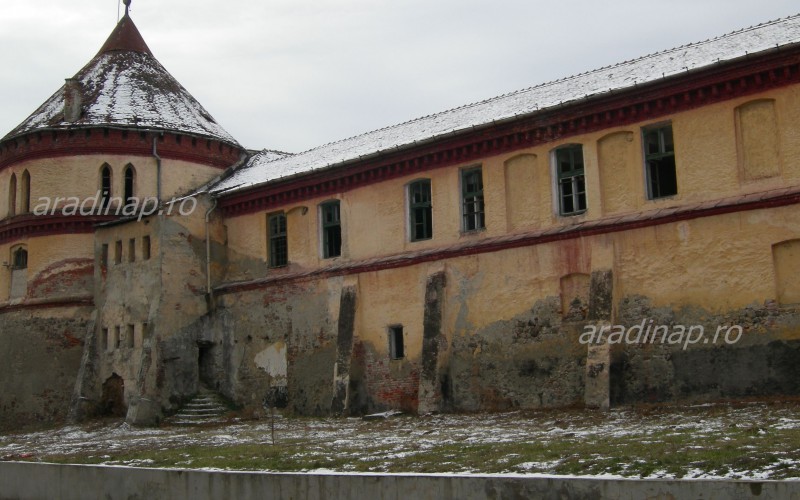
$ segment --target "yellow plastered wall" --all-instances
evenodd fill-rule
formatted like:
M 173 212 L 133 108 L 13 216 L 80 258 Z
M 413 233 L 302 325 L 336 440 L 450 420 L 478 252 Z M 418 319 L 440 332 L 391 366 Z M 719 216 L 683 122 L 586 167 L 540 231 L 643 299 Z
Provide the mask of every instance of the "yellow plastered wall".
M 27 279 L 29 283 L 41 276 L 44 271 L 56 264 L 63 261 L 81 259 L 93 260 L 93 234 L 65 234 L 64 235 L 44 236 L 25 238 L 8 243 L 0 245 L 0 264 L 11 263 L 11 253 L 13 249 L 20 245 L 24 246 L 28 252 L 28 258 Z M 11 282 L 11 269 L 3 265 L 0 269 L 0 303 L 8 302 Z M 91 295 L 94 290 L 86 290 L 84 295 Z
M 358 302 L 356 326 L 358 339 L 371 345 L 378 355 L 386 358 L 389 354 L 388 327 L 394 325 L 403 325 L 405 357 L 410 360 L 419 360 L 422 350 L 423 316 L 426 281 L 425 266 L 415 266 L 411 269 L 401 269 L 364 273 L 358 276 Z M 397 294 L 403 290 L 403 300 L 397 300 Z
M 149 156 L 139 157 L 104 155 L 82 155 L 82 156 L 39 159 L 22 162 L 0 171 L 0 215 L 1 220 L 9 215 L 7 196 L 12 174 L 17 174 L 17 207 L 21 206 L 22 175 L 27 169 L 31 178 L 30 187 L 31 211 L 41 213 L 47 210 L 51 212 L 54 205 L 61 207 L 73 202 L 67 199 L 74 197 L 81 202 L 96 197 L 101 188 L 101 168 L 106 164 L 112 169 L 112 197 L 122 198 L 124 194 L 125 168 L 131 164 L 135 170 L 134 195 L 140 199 L 157 196 L 157 171 L 155 158 Z M 176 160 L 162 160 L 162 199 L 166 201 L 204 183 L 220 173 L 219 169 Z M 92 202 L 88 201 L 86 207 L 90 207 Z M 62 198 L 57 203 L 55 198 Z
M 289 252 L 290 267 L 306 269 L 337 263 L 440 247 L 521 231 L 534 231 L 601 218 L 605 216 L 652 210 L 723 198 L 795 184 L 800 180 L 800 137 L 794 124 L 800 122 L 800 90 L 795 86 L 719 103 L 630 126 L 612 128 L 455 166 L 433 170 L 358 188 L 326 198 L 308 200 L 299 205 L 308 208 L 305 214 L 294 205 L 276 209 L 288 212 Z M 779 139 L 782 165 L 781 174 L 751 182 L 740 182 L 737 140 L 737 107 L 764 99 L 773 99 L 777 132 Z M 671 123 L 674 134 L 678 195 L 656 200 L 647 200 L 642 145 L 642 127 Z M 554 149 L 569 144 L 581 144 L 583 148 L 588 210 L 583 215 L 564 217 L 557 215 L 552 159 Z M 233 256 L 232 269 L 236 269 L 236 259 L 260 259 L 267 262 L 266 212 L 236 217 L 227 220 L 229 243 Z M 430 179 L 432 192 L 433 239 L 413 243 L 409 238 L 406 185 L 420 178 Z M 486 221 L 485 231 L 462 232 L 460 173 L 464 168 L 482 167 Z M 342 257 L 328 260 L 320 258 L 319 203 L 338 198 L 341 202 L 343 244 Z

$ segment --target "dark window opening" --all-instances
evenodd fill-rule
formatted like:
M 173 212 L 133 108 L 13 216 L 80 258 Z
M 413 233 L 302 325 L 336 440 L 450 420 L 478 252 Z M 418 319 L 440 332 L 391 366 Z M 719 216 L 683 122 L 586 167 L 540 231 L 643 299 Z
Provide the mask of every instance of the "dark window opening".
M 13 252 L 13 269 L 26 269 L 28 266 L 28 252 L 24 248 L 20 248 Z
M 114 260 L 115 264 L 120 264 L 122 261 L 122 254 L 123 250 L 122 241 L 116 241 L 115 244 L 115 251 Z
M 134 348 L 135 342 L 135 326 L 131 324 L 128 324 L 126 330 L 126 336 L 125 340 L 126 344 L 126 347 L 130 349 Z
M 431 184 L 430 180 L 421 180 L 411 183 L 408 188 L 409 192 L 409 213 L 411 240 L 416 241 L 432 239 L 432 215 Z
M 25 170 L 22 175 L 21 198 L 21 213 L 30 213 L 30 202 L 31 198 L 30 191 L 30 187 L 31 181 L 29 172 Z
M 667 125 L 662 127 L 647 129 L 643 131 L 648 194 L 648 199 L 654 199 L 677 195 L 677 179 L 673 137 L 671 125 Z
M 463 231 L 473 231 L 485 228 L 484 198 L 483 189 L 482 172 L 481 168 L 473 169 L 462 171 L 462 199 Z
M 16 200 L 17 184 L 16 175 L 12 173 L 9 186 L 8 209 L 8 216 L 11 217 L 16 215 Z
M 339 201 L 327 202 L 321 206 L 321 210 L 323 239 L 323 258 L 329 258 L 336 257 L 341 255 L 342 236 L 341 231 L 340 206 Z
M 268 224 L 269 238 L 269 266 L 274 268 L 286 266 L 288 262 L 287 220 L 284 213 L 270 215 Z
M 144 236 L 142 240 L 142 260 L 149 260 L 151 255 L 151 244 L 149 236 Z
M 136 201 L 134 199 L 135 191 L 134 193 L 135 172 L 132 165 L 128 165 L 124 172 L 125 181 L 124 192 L 124 198 L 126 205 L 130 204 Z
M 128 256 L 128 262 L 135 262 L 136 248 L 136 240 L 134 239 L 130 239 L 129 241 Z
M 402 325 L 389 326 L 389 350 L 391 359 L 401 359 L 405 357 L 404 350 L 404 337 Z
M 102 206 L 106 206 L 109 202 L 110 198 L 112 194 L 112 172 L 110 167 L 107 164 L 102 167 L 101 174 L 101 202 Z
M 109 248 L 108 244 L 104 244 L 102 245 L 101 254 L 101 266 L 103 267 L 108 267 Z
M 573 145 L 557 149 L 555 153 L 558 183 L 559 215 L 575 215 L 585 212 L 587 208 L 583 155 L 581 145 Z

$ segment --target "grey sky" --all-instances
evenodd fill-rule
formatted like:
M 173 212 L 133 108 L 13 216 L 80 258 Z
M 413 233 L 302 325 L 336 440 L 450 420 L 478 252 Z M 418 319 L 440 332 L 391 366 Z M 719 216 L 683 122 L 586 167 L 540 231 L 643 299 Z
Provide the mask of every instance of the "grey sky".
M 155 56 L 209 111 L 223 127 L 249 149 L 269 148 L 297 152 L 350 136 L 555 79 L 722 34 L 751 25 L 800 12 L 795 0 L 681 0 L 666 2 L 580 0 L 556 2 L 504 0 L 370 0 L 225 0 L 133 0 L 131 15 Z M 0 28 L 3 68 L 0 84 L 0 137 L 11 130 L 93 57 L 117 22 L 117 0 L 3 0 Z

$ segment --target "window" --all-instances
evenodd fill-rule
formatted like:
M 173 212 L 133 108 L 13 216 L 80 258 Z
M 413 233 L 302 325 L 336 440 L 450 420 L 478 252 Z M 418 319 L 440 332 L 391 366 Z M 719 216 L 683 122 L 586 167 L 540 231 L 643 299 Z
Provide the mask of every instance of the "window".
M 17 182 L 16 175 L 12 173 L 10 180 L 9 188 L 8 205 L 8 216 L 11 217 L 16 215 L 16 202 Z
M 431 191 L 431 181 L 426 179 L 413 182 L 408 187 L 409 211 L 410 239 L 414 241 L 426 240 L 432 238 L 432 214 Z
M 104 352 L 108 350 L 108 340 L 109 332 L 108 328 L 103 328 L 101 332 L 100 339 L 101 346 L 100 347 L 101 351 Z
M 101 170 L 101 202 L 102 206 L 107 205 L 112 194 L 112 172 L 110 167 L 108 164 L 104 164 Z
M 322 230 L 323 258 L 329 258 L 336 257 L 341 255 L 341 246 L 342 242 L 341 231 L 340 206 L 339 201 L 331 201 L 321 205 Z
M 555 152 L 556 169 L 558 184 L 559 214 L 563 216 L 580 214 L 586 211 L 586 194 L 582 145 L 578 144 L 559 148 Z
M 102 244 L 101 253 L 101 266 L 103 267 L 108 267 L 109 248 L 108 244 Z
M 643 137 L 648 195 L 649 200 L 670 196 L 677 194 L 677 181 L 673 137 L 671 124 L 654 128 L 643 129 Z
M 110 342 L 111 350 L 115 350 L 119 348 L 120 347 L 121 331 L 122 331 L 120 326 L 115 326 L 114 331 L 114 335 L 112 339 L 112 342 Z
M 142 260 L 149 260 L 151 255 L 151 244 L 149 236 L 144 236 L 142 240 Z
M 135 175 L 135 171 L 132 165 L 128 164 L 124 171 L 124 200 L 126 205 L 130 204 L 135 202 L 134 198 L 135 194 L 134 189 Z
M 30 213 L 30 175 L 27 169 L 22 173 L 21 182 L 21 213 Z
M 134 348 L 135 326 L 132 324 L 128 324 L 126 329 L 125 338 L 125 343 L 126 347 L 130 349 Z
M 136 248 L 136 243 L 135 239 L 130 239 L 129 241 L 128 258 L 128 262 L 135 262 Z
M 404 349 L 404 342 L 403 325 L 393 325 L 388 328 L 390 357 L 395 360 L 405 358 Z
M 28 251 L 21 247 L 13 252 L 13 269 L 26 269 L 28 266 Z
M 482 172 L 481 168 L 475 168 L 462 171 L 462 203 L 463 225 L 463 231 L 473 231 L 485 228 L 484 200 L 483 189 Z
M 122 245 L 122 241 L 116 241 L 115 244 L 115 253 L 114 260 L 115 264 L 120 264 L 122 261 L 122 253 L 123 249 Z
M 282 213 L 269 215 L 268 221 L 269 243 L 269 266 L 274 268 L 279 267 L 286 266 L 288 262 L 287 227 L 287 222 L 286 215 Z

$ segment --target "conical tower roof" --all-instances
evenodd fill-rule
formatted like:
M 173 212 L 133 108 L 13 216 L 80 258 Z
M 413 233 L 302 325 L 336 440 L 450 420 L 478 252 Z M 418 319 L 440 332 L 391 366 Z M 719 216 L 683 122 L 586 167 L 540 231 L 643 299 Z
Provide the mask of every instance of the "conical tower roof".
M 126 12 L 95 57 L 73 77 L 80 94 L 80 115 L 72 121 L 65 120 L 65 84 L 30 116 L 2 139 L 7 140 L 33 131 L 99 127 L 159 130 L 207 137 L 238 146 L 237 141 L 221 127 L 199 103 L 154 57 L 131 18 Z

